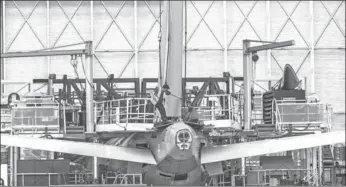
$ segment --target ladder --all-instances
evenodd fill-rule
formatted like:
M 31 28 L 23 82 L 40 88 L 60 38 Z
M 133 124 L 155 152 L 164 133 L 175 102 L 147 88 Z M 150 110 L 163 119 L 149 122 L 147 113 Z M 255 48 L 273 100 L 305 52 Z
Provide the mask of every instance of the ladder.
M 264 124 L 274 124 L 274 121 L 272 119 L 272 111 L 273 105 L 274 93 L 273 91 L 269 91 L 269 92 L 264 93 L 262 97 L 262 102 L 263 114 L 263 118 Z

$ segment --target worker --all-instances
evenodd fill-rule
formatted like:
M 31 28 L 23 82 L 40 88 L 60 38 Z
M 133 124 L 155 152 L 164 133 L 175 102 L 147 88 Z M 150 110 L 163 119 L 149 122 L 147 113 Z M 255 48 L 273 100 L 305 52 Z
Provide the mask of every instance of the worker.
M 164 106 L 163 103 L 163 98 L 165 92 L 167 94 L 165 95 L 170 95 L 169 88 L 170 87 L 166 84 L 164 84 L 161 90 L 160 96 L 158 98 L 157 96 L 158 92 L 158 88 L 157 87 L 154 94 L 151 94 L 151 101 L 158 110 L 159 110 L 162 121 L 165 122 L 167 121 L 166 111 Z
M 193 107 L 192 106 L 190 101 L 187 101 L 187 108 L 188 108 L 187 112 L 185 116 L 186 121 L 193 122 L 198 122 L 199 118 L 199 116 L 195 108 Z

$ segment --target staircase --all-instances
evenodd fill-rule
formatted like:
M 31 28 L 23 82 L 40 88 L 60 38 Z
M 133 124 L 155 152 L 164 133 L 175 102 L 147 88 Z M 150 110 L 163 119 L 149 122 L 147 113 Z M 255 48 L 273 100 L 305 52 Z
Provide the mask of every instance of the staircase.
M 323 168 L 332 168 L 334 165 L 334 160 L 332 152 L 329 146 L 327 145 L 328 146 L 323 146 L 322 148 Z
M 273 106 L 274 92 L 272 91 L 268 91 L 270 92 L 263 93 L 262 101 L 263 115 L 263 120 L 264 124 L 274 124 L 274 121 L 272 119 L 272 110 Z
M 322 146 L 322 150 L 323 168 L 323 184 L 326 185 L 332 185 L 332 174 L 333 169 L 332 169 L 334 165 L 334 160 L 331 148 L 327 145 L 328 146 Z
M 263 117 L 262 100 L 262 95 L 260 94 L 255 94 L 255 96 L 253 98 L 253 104 L 254 104 L 252 112 L 252 121 L 253 123 L 251 124 L 262 124 L 263 122 Z

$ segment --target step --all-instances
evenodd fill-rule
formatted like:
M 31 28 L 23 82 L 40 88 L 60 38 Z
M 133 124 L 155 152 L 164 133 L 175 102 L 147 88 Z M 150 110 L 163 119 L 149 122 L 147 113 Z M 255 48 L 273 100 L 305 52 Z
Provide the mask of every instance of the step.
M 275 131 L 275 128 L 264 128 L 260 129 L 257 129 L 258 132 L 271 132 Z
M 263 99 L 273 98 L 274 96 L 274 94 L 263 94 Z
M 84 129 L 84 126 L 66 126 L 66 129 Z
M 273 124 L 258 124 L 256 125 L 255 126 L 255 127 L 260 128 L 266 128 L 271 127 L 275 128 L 275 125 Z
M 267 120 L 269 119 L 263 119 L 265 125 L 266 124 L 273 124 L 271 119 Z
M 266 102 L 268 103 L 264 103 L 262 104 L 264 108 L 270 107 L 271 108 L 272 107 L 272 103 L 270 102 Z
M 272 107 L 264 107 L 263 110 L 264 111 L 268 112 L 272 112 Z

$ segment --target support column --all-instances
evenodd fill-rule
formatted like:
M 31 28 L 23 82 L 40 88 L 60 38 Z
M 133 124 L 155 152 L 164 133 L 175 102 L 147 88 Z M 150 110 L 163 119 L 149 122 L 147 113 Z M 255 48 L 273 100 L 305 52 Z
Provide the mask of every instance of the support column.
M 137 1 L 134 1 L 134 44 L 135 62 L 134 60 L 135 66 L 134 71 L 135 71 L 134 73 L 136 78 L 139 78 L 138 67 L 138 15 L 137 17 L 138 10 L 138 6 Z
M 306 151 L 306 165 L 307 169 L 306 167 L 307 171 L 307 175 L 309 179 L 311 175 L 311 165 L 310 167 L 311 163 L 311 148 L 307 148 Z
M 243 40 L 243 71 L 244 83 L 243 81 L 244 89 L 244 130 L 250 130 L 251 128 L 251 112 L 252 114 L 251 107 L 251 88 L 252 82 L 251 84 L 252 78 L 252 71 L 253 63 L 251 57 L 251 52 L 250 54 L 247 50 L 250 46 L 250 41 L 246 40 Z
M 228 29 L 227 22 L 227 1 L 225 0 L 223 2 L 223 35 L 224 39 L 223 43 L 224 47 L 223 51 L 224 59 L 224 71 L 227 72 L 228 72 L 228 38 L 227 34 Z
M 95 183 L 98 181 L 98 166 L 97 157 L 93 157 L 93 175 Z
M 48 0 L 46 0 L 46 48 L 50 48 L 50 35 L 51 37 L 50 32 L 50 1 Z M 50 56 L 45 57 L 47 58 L 47 73 L 48 77 L 50 75 L 51 67 L 51 60 Z
M 270 7 L 271 2 L 267 0 L 266 3 L 266 37 L 269 42 L 271 39 L 271 5 Z M 270 49 L 266 51 L 267 55 L 268 67 L 268 78 L 271 79 L 272 69 L 271 55 L 271 51 Z M 267 88 L 270 89 L 270 86 Z
M 243 186 L 246 186 L 246 183 L 245 185 L 246 181 L 246 177 L 245 179 L 246 171 L 246 159 L 244 156 L 242 159 L 241 157 L 242 167 L 242 172 L 243 182 Z
M 18 153 L 18 147 L 13 147 L 13 186 L 18 186 L 17 179 L 17 169 Z M 23 186 L 25 185 L 23 184 L 22 184 Z
M 313 182 L 314 184 L 318 184 L 318 177 L 317 173 L 318 175 L 317 168 L 317 148 L 315 147 L 313 148 L 312 149 L 312 153 L 313 159 L 312 157 L 313 161 L 312 159 L 313 171 Z
M 318 163 L 319 171 L 319 175 L 318 173 L 319 179 L 319 185 L 322 185 L 323 177 L 322 179 L 323 175 L 323 169 L 324 171 L 323 162 L 323 157 L 322 146 L 319 146 L 318 149 L 318 153 L 319 153 L 318 157 L 319 165 Z
M 6 45 L 5 47 L 6 35 L 5 36 L 6 31 L 6 27 L 5 29 L 6 24 L 5 13 L 5 2 L 7 1 L 2 1 L 1 4 L 2 4 L 1 19 L 2 19 L 1 24 L 1 32 L 2 36 L 1 37 L 1 53 L 5 53 L 6 52 L 5 49 Z M 1 58 L 1 69 L 0 67 L 1 75 L 1 80 L 4 80 L 5 78 L 5 58 Z M 5 91 L 5 85 L 3 84 L 1 84 L 1 90 L 0 94 L 3 94 Z
M 86 132 L 89 133 L 93 133 L 94 131 L 94 124 L 93 101 L 93 91 L 94 87 L 93 82 L 93 46 L 91 41 L 87 41 L 86 43 L 87 47 L 86 47 L 88 51 L 86 55 L 86 80 Z
M 13 157 L 14 159 L 13 154 L 13 149 L 12 145 L 9 149 L 9 155 L 10 163 L 9 161 L 10 167 L 9 165 L 10 169 L 10 173 L 9 182 L 9 186 L 14 186 L 14 182 L 12 181 L 14 181 L 13 172 L 14 172 L 13 167 L 14 163 L 13 162 Z
M 309 1 L 309 7 L 311 19 L 310 24 L 310 36 L 311 44 L 310 42 L 311 47 L 310 60 L 310 84 L 310 93 L 315 93 L 315 58 L 314 60 L 315 54 L 315 40 L 314 31 L 315 33 L 314 24 L 314 3 L 313 1 Z
M 246 159 L 244 156 L 242 159 L 241 157 L 241 162 L 242 168 L 241 172 L 243 179 L 243 186 L 245 186 L 246 180 L 245 176 L 246 174 Z M 246 142 L 245 138 L 241 138 L 241 142 Z

